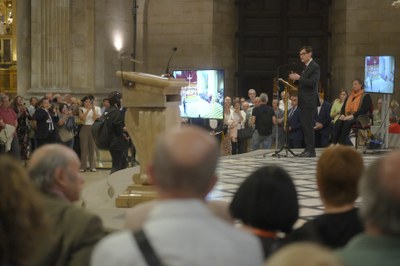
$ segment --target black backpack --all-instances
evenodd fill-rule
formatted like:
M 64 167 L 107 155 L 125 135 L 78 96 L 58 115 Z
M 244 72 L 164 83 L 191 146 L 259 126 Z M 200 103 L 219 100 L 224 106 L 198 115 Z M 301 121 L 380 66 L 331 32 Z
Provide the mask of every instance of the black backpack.
M 112 110 L 112 111 L 108 113 L 104 113 L 102 117 L 96 119 L 91 128 L 92 135 L 94 139 L 96 145 L 98 149 L 104 150 L 108 150 L 109 149 L 113 134 L 109 124 L 109 114 L 116 110 Z

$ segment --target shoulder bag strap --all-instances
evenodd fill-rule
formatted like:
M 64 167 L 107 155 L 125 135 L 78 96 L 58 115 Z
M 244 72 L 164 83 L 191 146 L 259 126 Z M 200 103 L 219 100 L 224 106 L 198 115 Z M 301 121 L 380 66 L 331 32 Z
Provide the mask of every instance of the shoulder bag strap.
M 152 246 L 147 237 L 145 233 L 141 228 L 139 231 L 133 232 L 133 235 L 137 243 L 139 248 L 143 255 L 146 261 L 149 266 L 160 266 L 162 265 Z

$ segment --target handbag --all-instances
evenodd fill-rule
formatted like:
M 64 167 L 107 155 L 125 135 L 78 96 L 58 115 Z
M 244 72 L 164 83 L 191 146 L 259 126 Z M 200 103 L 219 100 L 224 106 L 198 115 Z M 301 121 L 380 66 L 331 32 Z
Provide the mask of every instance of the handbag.
M 252 127 L 247 127 L 249 128 L 243 128 L 238 130 L 238 138 L 241 139 L 247 139 L 252 138 L 253 134 L 253 132 L 254 132 Z
M 58 132 L 59 137 L 62 142 L 67 142 L 74 138 L 74 132 L 72 131 L 70 131 L 62 127 L 61 127 Z

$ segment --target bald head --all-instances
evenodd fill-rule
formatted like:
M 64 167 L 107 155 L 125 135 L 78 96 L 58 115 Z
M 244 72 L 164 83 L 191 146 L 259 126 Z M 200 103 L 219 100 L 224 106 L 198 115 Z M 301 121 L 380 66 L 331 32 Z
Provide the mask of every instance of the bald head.
M 388 155 L 383 161 L 381 169 L 380 174 L 379 174 L 383 188 L 393 197 L 400 202 L 400 172 L 398 168 L 400 164 L 400 151 L 397 150 L 388 154 Z
M 154 169 L 153 174 L 153 178 L 156 184 L 161 190 L 171 192 L 178 193 L 185 191 L 190 193 L 195 196 L 206 196 L 211 184 L 215 178 L 215 171 L 217 164 L 219 154 L 219 150 L 216 139 L 206 131 L 198 127 L 192 126 L 186 126 L 186 127 L 175 129 L 168 132 L 158 140 L 152 167 Z
M 381 157 L 371 164 L 366 172 L 365 176 L 361 179 L 359 189 L 363 202 L 360 213 L 362 219 L 366 225 L 367 229 L 371 228 L 379 231 L 386 235 L 390 235 L 400 237 L 400 173 L 398 170 L 398 165 L 400 165 L 400 151 L 395 151 L 390 153 L 385 157 Z
M 45 145 L 39 148 L 34 152 L 29 164 L 28 173 L 38 188 L 43 192 L 47 193 L 54 190 L 57 190 L 65 195 L 69 200 L 74 201 L 79 199 L 82 182 L 79 172 L 80 162 L 78 157 L 73 150 L 65 146 L 58 144 L 48 144 L 50 145 Z

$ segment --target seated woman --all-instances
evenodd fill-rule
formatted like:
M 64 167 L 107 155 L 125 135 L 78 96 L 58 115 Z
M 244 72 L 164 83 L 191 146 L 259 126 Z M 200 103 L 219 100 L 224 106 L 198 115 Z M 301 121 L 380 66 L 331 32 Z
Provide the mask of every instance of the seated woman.
M 297 221 L 299 212 L 297 194 L 295 187 L 291 178 L 285 170 L 276 166 L 265 166 L 252 173 L 241 185 L 237 191 L 230 205 L 230 211 L 233 217 L 239 220 L 243 223 L 244 229 L 248 230 L 258 237 L 262 244 L 265 258 L 266 258 L 285 243 L 284 235 L 290 233 L 294 223 Z
M 352 145 L 348 137 L 352 126 L 356 123 L 358 116 L 367 114 L 371 111 L 372 103 L 370 95 L 364 93 L 364 82 L 360 78 L 356 78 L 352 83 L 352 91 L 343 104 L 340 115 L 334 125 L 333 131 L 332 142 L 334 144 Z

